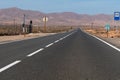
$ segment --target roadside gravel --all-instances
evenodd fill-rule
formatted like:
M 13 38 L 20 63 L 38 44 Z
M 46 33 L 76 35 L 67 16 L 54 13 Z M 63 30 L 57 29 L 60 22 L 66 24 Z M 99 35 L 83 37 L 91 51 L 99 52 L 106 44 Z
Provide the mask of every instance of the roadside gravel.
M 30 33 L 32 34 L 21 35 L 7 36 L 0 36 L 0 43 L 8 42 L 20 40 L 28 39 L 33 38 L 46 36 L 56 34 L 54 33 Z

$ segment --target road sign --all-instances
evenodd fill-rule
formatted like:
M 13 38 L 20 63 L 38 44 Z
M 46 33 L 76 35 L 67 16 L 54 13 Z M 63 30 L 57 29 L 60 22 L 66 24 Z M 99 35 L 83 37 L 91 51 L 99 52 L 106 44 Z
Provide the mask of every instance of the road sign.
M 105 27 L 107 35 L 107 39 L 108 38 L 108 34 L 110 33 L 108 33 L 110 29 L 110 24 L 106 24 Z
M 120 12 L 114 12 L 114 20 L 116 21 L 120 20 Z
M 44 23 L 44 32 L 46 32 L 46 24 L 48 20 L 49 19 L 45 16 L 43 19 Z
M 108 32 L 110 29 L 110 24 L 106 24 L 105 27 L 105 28 Z
M 48 21 L 48 17 L 44 17 L 43 19 L 44 23 L 46 21 L 47 22 Z

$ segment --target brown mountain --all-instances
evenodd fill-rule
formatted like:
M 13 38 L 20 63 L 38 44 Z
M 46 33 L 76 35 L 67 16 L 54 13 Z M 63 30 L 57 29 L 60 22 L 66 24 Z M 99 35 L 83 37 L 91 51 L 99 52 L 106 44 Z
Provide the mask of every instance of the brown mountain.
M 42 17 L 43 18 L 45 16 L 47 16 L 49 19 L 48 23 L 46 24 L 51 25 L 85 25 L 83 24 L 90 25 L 92 23 L 94 23 L 96 25 L 105 25 L 107 23 L 113 23 L 113 16 L 111 15 L 102 14 L 94 15 L 81 14 L 77 14 L 72 12 L 54 13 L 51 13 L 47 14 L 37 11 L 28 10 L 24 10 L 17 8 L 14 7 L 14 8 L 1 9 L 0 12 L 0 24 L 13 24 L 14 18 L 17 24 L 22 24 L 23 22 L 23 17 L 24 13 L 26 16 L 26 24 L 29 24 L 29 21 L 32 20 L 33 20 L 34 25 L 43 25 Z

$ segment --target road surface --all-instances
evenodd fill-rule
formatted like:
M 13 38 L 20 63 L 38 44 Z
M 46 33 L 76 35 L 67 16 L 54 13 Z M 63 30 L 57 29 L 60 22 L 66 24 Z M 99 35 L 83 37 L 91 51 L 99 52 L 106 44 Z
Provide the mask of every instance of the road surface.
M 95 38 L 83 32 L 79 29 L 70 32 L 62 33 L 45 37 L 21 41 L 5 44 L 1 44 L 0 47 L 0 80 L 120 80 L 120 52 L 116 50 L 102 42 Z

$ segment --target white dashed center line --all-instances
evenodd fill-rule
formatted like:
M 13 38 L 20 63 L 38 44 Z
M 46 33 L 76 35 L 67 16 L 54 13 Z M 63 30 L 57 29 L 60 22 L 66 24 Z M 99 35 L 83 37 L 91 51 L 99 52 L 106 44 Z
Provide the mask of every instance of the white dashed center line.
M 15 61 L 12 63 L 2 68 L 0 68 L 0 73 L 8 69 L 17 64 L 21 62 L 21 60 L 16 60 L 18 61 Z M 67 35 L 62 38 L 61 38 L 58 40 L 54 41 L 54 42 L 47 45 L 44 47 L 46 48 L 51 46 L 55 43 L 59 42 L 59 41 L 64 39 L 73 34 L 74 33 L 76 32 L 73 32 Z M 29 57 L 30 57 L 38 53 L 39 53 L 39 52 L 44 50 L 44 48 L 40 48 L 42 49 L 38 49 L 38 50 L 34 52 L 29 54 L 29 55 L 26 56 Z
M 4 71 L 17 64 L 21 62 L 21 60 L 17 60 L 19 61 L 16 61 L 0 69 L 0 73 Z
M 43 50 L 45 49 L 43 48 L 42 48 L 26 56 L 29 57 L 30 57 L 34 55 Z
M 61 40 L 63 40 L 63 38 L 58 39 Z
M 46 48 L 51 46 L 55 43 L 52 43 L 48 44 L 46 47 L 45 45 Z
M 55 43 L 59 42 L 59 40 L 56 40 Z

